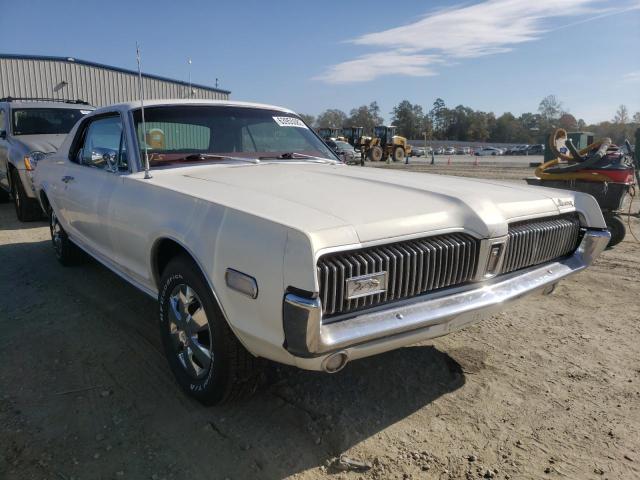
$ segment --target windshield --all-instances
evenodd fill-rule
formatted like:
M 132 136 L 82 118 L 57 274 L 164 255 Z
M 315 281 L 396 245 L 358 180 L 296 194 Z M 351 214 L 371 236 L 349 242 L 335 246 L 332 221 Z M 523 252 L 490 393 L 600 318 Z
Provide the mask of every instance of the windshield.
M 298 117 L 284 112 L 255 108 L 220 106 L 173 105 L 145 108 L 146 132 L 143 132 L 140 109 L 133 113 L 138 140 L 142 155 L 146 143 L 149 155 L 149 162 L 151 167 L 168 166 L 185 163 L 203 163 L 221 160 L 216 157 L 287 159 L 304 160 L 307 156 L 331 160 L 337 160 L 331 151 Z
M 90 111 L 86 110 L 63 108 L 29 108 L 27 109 L 17 109 L 13 110 L 13 135 L 17 136 L 22 135 L 68 134 L 78 120 Z

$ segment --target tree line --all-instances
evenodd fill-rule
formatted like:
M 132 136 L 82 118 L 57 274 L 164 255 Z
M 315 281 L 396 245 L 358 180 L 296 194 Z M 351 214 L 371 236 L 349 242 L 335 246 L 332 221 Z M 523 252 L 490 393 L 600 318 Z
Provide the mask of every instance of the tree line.
M 392 109 L 390 123 L 396 126 L 399 134 L 410 139 L 424 139 L 426 133 L 428 140 L 470 141 L 504 143 L 541 143 L 544 136 L 553 129 L 559 127 L 569 131 L 586 131 L 593 132 L 597 138 L 610 137 L 616 143 L 622 143 L 625 138 L 633 142 L 635 130 L 640 127 L 640 111 L 631 116 L 625 105 L 620 105 L 611 120 L 589 125 L 582 119 L 577 119 L 565 110 L 562 102 L 554 95 L 549 95 L 541 100 L 536 113 L 527 112 L 517 116 L 507 112 L 497 117 L 493 112 L 484 112 L 461 105 L 451 108 L 447 107 L 443 99 L 437 98 L 429 110 L 425 112 L 421 105 L 404 100 Z M 359 126 L 364 127 L 366 135 L 371 135 L 375 126 L 383 123 L 379 105 L 375 102 L 352 109 L 348 114 L 338 109 L 329 109 L 316 116 L 301 114 L 307 124 L 317 128 L 330 127 Z

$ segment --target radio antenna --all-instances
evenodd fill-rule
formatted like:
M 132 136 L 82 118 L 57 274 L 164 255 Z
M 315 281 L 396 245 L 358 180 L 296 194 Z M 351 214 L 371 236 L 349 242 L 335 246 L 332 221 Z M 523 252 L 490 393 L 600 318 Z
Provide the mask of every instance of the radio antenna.
M 144 163 L 145 172 L 144 179 L 150 179 L 151 177 L 150 172 L 147 141 L 146 140 L 146 127 L 144 107 L 144 99 L 143 80 L 141 70 L 141 59 L 139 46 L 136 41 L 136 52 L 138 71 L 138 77 L 139 95 L 141 106 L 141 114 L 143 135 L 144 147 Z

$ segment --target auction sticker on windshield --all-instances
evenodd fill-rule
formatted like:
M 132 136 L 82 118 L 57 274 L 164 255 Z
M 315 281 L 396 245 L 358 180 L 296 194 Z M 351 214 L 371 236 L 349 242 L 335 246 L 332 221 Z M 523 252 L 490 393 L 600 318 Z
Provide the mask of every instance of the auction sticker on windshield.
M 309 128 L 300 119 L 293 117 L 280 116 L 278 117 L 272 117 L 277 124 L 282 127 L 292 127 Z

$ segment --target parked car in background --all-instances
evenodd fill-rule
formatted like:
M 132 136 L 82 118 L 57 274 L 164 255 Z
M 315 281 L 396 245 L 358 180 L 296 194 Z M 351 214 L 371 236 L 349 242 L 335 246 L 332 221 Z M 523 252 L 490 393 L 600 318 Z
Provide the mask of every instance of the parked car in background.
M 410 155 L 410 156 L 415 157 L 420 157 L 425 156 L 426 152 L 426 151 L 424 147 L 412 147 Z
M 449 155 L 455 155 L 456 153 L 456 149 L 453 147 L 446 147 L 444 151 L 444 154 Z
M 40 160 L 50 153 L 55 152 L 75 123 L 94 108 L 84 102 L 73 100 L 64 100 L 46 101 L 8 97 L 0 99 L 0 196 L 13 199 L 17 216 L 20 221 L 32 221 L 42 217 L 42 211 L 35 195 L 32 183 L 33 172 Z
M 544 155 L 545 150 L 545 146 L 542 144 L 533 144 L 535 145 L 531 145 L 527 148 L 526 153 L 528 155 Z
M 445 153 L 445 148 L 443 147 L 436 147 L 434 150 L 434 154 L 439 155 L 441 155 Z
M 517 146 L 513 145 L 512 146 L 506 147 L 504 153 L 506 155 L 514 155 L 517 148 Z
M 510 155 L 521 155 L 525 154 L 526 150 L 528 149 L 529 145 L 525 144 L 526 145 L 518 145 L 512 148 Z
M 493 147 L 484 147 L 476 151 L 475 154 L 477 156 L 494 156 L 501 155 L 502 153 L 500 149 Z
M 342 161 L 349 164 L 359 162 L 360 160 L 360 153 L 355 151 L 353 146 L 347 142 L 336 140 L 327 140 L 326 142 L 329 147 L 335 152 Z
M 369 168 L 355 171 L 344 164 L 294 112 L 276 106 L 204 100 L 145 101 L 144 122 L 139 101 L 97 109 L 79 122 L 58 151 L 42 160 L 35 172 L 36 194 L 49 217 L 54 254 L 64 266 L 74 263 L 78 246 L 158 302 L 158 325 L 169 367 L 184 390 L 206 404 L 218 403 L 254 390 L 260 375 L 261 358 L 312 370 L 338 372 L 350 361 L 441 336 L 477 322 L 527 294 L 550 293 L 560 279 L 588 267 L 610 240 L 599 206 L 591 196 L 573 191 L 542 189 L 524 185 Z M 103 298 L 111 308 L 121 299 Z

